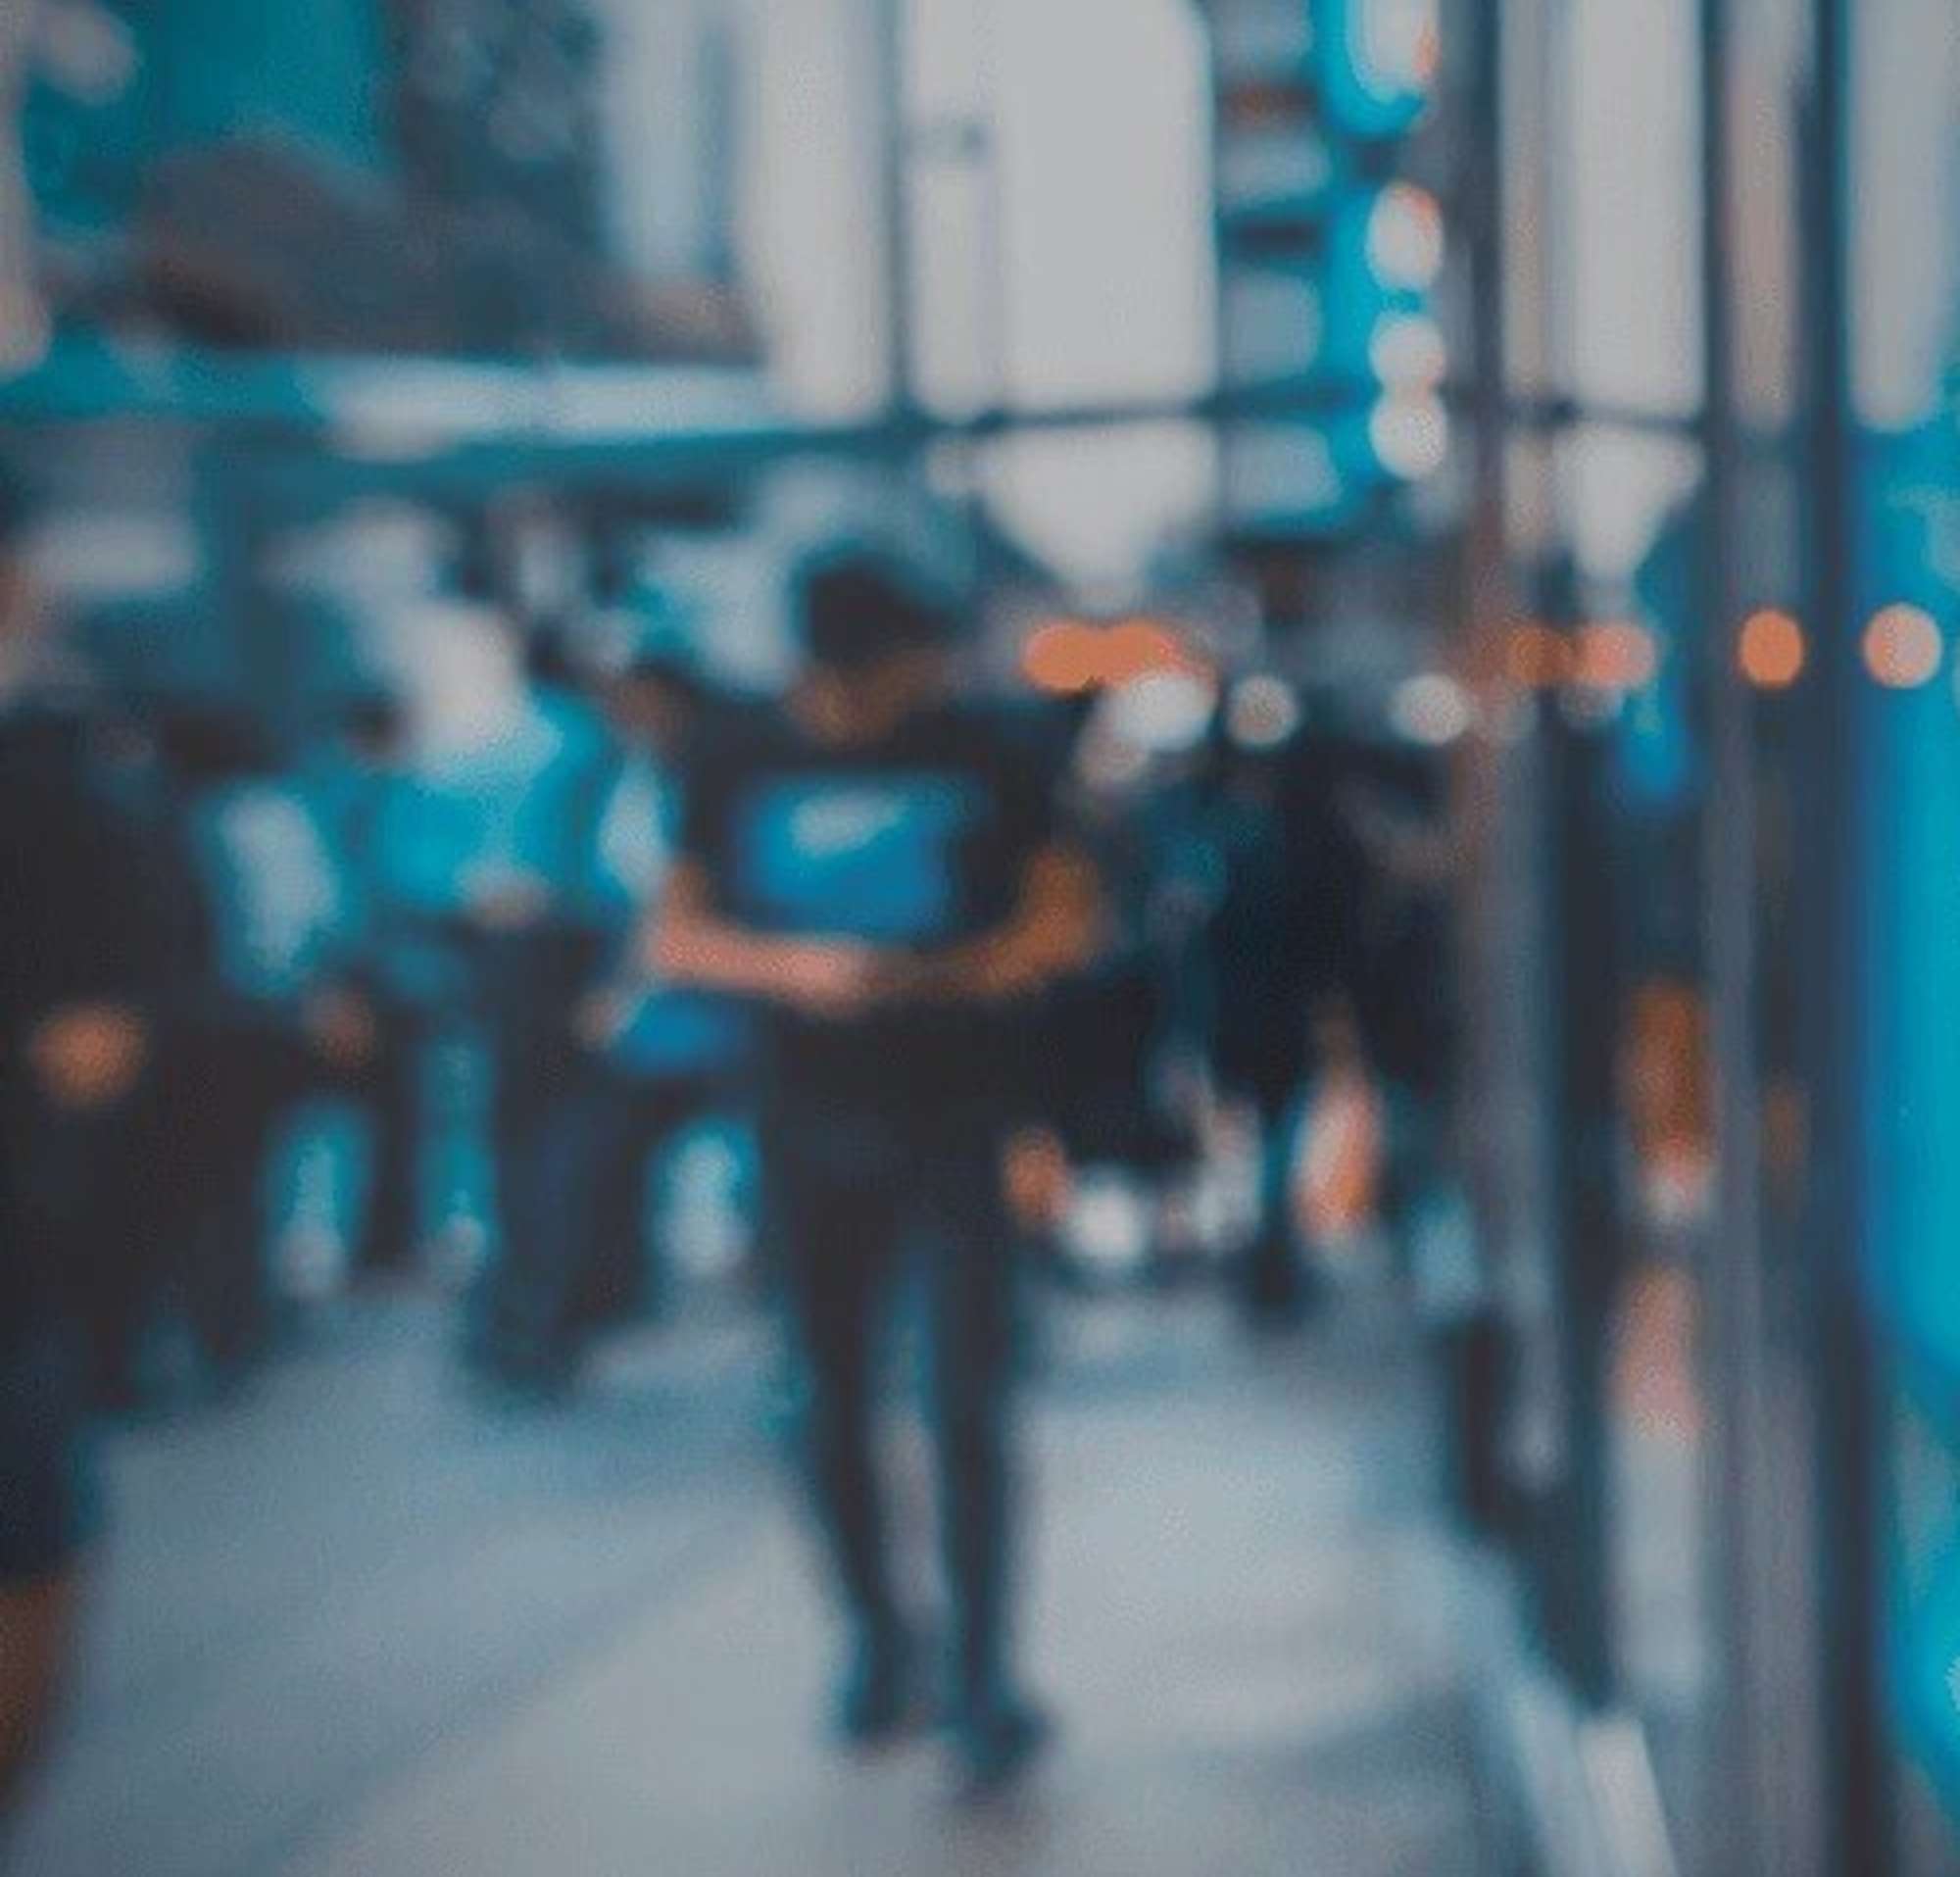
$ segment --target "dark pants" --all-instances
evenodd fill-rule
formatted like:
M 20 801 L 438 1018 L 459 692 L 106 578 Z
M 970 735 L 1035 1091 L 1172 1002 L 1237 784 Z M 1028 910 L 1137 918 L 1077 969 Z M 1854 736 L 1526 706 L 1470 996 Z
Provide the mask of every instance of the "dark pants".
M 265 1270 L 266 1166 L 276 1131 L 297 1105 L 332 1081 L 297 1024 L 242 1008 L 229 1015 L 190 1026 L 170 1062 L 163 1065 L 159 1133 L 151 1149 L 160 1163 L 159 1182 L 172 1178 L 186 1190 L 179 1221 L 182 1239 L 174 1260 L 187 1312 L 207 1359 L 220 1375 L 234 1372 L 253 1356 L 266 1337 L 270 1301 Z
M 591 1241 L 596 1156 L 587 1118 L 588 1063 L 567 1036 L 498 1053 L 491 1129 L 499 1224 L 497 1252 L 478 1288 L 469 1323 L 470 1355 L 481 1366 L 514 1382 L 559 1381 L 569 1369 L 573 1353 L 569 1303 L 583 1248 Z
M 45 1250 L 64 1310 L 80 1333 L 87 1394 L 97 1404 L 122 1406 L 135 1399 L 141 1342 L 184 1242 L 187 1225 L 184 1185 L 162 1153 L 163 1129 L 153 1085 L 145 1084 L 128 1102 L 101 1114 L 74 1115 L 35 1111 L 25 1138 L 32 1144 L 20 1156 L 24 1238 Z
M 570 1053 L 559 1058 L 532 1058 L 529 1074 L 502 1105 L 498 1146 L 504 1239 L 480 1299 L 479 1352 L 490 1365 L 519 1379 L 561 1377 L 575 1363 L 581 1343 L 593 1331 L 646 1301 L 642 1210 L 646 1164 L 656 1148 L 702 1109 L 703 1093 L 693 1082 L 640 1083 L 622 1077 L 601 1061 Z
M 713 1093 L 703 1080 L 678 1078 L 652 1079 L 628 1076 L 602 1064 L 568 1124 L 586 1138 L 592 1159 L 589 1239 L 572 1285 L 569 1311 L 577 1328 L 598 1328 L 626 1316 L 657 1314 L 663 1304 L 668 1275 L 663 1258 L 649 1255 L 644 1224 L 647 1171 L 656 1154 L 709 1108 Z
M 1246 996 L 1260 980 L 1253 978 L 1235 986 L 1234 1000 L 1221 1020 L 1216 1068 L 1221 1085 L 1251 1104 L 1260 1129 L 1259 1219 L 1255 1235 L 1241 1260 L 1238 1273 L 1241 1302 L 1253 1315 L 1285 1318 L 1297 1313 L 1306 1302 L 1307 1285 L 1293 1221 L 1291 1192 L 1293 1130 L 1290 1124 L 1311 1069 L 1307 1038 L 1307 1006 L 1298 994 L 1274 986 L 1261 1008 Z
M 247 1009 L 197 1013 L 158 1024 L 150 1072 L 127 1101 L 102 1115 L 42 1115 L 28 1190 L 50 1241 L 61 1245 L 73 1314 L 85 1334 L 93 1389 L 107 1403 L 127 1402 L 140 1393 L 141 1350 L 164 1304 L 181 1307 L 212 1376 L 239 1374 L 266 1340 L 269 1305 L 264 1263 L 266 1161 L 275 1129 L 294 1105 L 327 1080 L 301 1034 L 271 1016 Z
M 888 1630 L 897 1621 L 875 1451 L 879 1330 L 911 1251 L 921 1255 L 930 1338 L 932 1425 L 938 1451 L 945 1565 L 955 1613 L 955 1669 L 965 1695 L 986 1691 L 1004 1668 L 1009 1522 L 1008 1400 L 1013 1339 L 1012 1241 L 1002 1209 L 999 1126 L 960 1124 L 956 1116 L 865 1118 L 853 1125 L 808 1104 L 764 1123 L 763 1161 L 788 1310 L 808 1375 L 808 1458 L 815 1505 L 851 1617 L 864 1631 Z
M 87 1402 L 83 1356 L 56 1309 L 28 1304 L 10 1292 L 9 1308 L 22 1314 L 0 1326 L 0 1594 L 52 1577 L 68 1568 L 96 1526 L 96 1493 L 84 1426 Z M 13 1257 L 27 1257 L 27 1248 L 18 1243 L 9 1246 Z
M 421 1011 L 391 1003 L 378 1009 L 379 1047 L 377 1057 L 364 1079 L 362 1093 L 371 1123 L 371 1178 L 357 1264 L 367 1270 L 398 1268 L 411 1263 L 419 1246 L 424 1222 L 423 1166 L 427 1128 L 425 1084 L 432 1026 Z

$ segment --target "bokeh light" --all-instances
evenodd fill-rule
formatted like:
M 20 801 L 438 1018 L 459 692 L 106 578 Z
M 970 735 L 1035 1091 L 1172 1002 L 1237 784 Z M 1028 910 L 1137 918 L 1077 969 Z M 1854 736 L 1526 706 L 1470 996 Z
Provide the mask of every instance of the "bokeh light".
M 1737 663 L 1743 678 L 1754 687 L 1766 690 L 1787 689 L 1798 680 L 1807 663 L 1807 647 L 1803 628 L 1789 614 L 1767 608 L 1750 616 L 1743 623 L 1737 642 Z
M 1575 641 L 1574 679 L 1585 688 L 1604 692 L 1632 692 L 1652 682 L 1659 667 L 1659 645 L 1650 629 L 1632 621 L 1613 620 L 1590 623 L 1580 628 Z
M 1380 402 L 1370 417 L 1369 439 L 1380 462 L 1393 474 L 1406 481 L 1419 480 L 1437 472 L 1446 460 L 1448 447 L 1448 420 L 1441 401 L 1427 392 L 1397 392 Z
M 1461 684 L 1444 672 L 1424 672 L 1402 682 L 1396 690 L 1390 704 L 1390 719 L 1396 732 L 1406 740 L 1430 748 L 1445 748 L 1459 740 L 1473 725 L 1475 714 L 1471 699 Z
M 1080 621 L 1058 620 L 1042 625 L 1030 635 L 1024 646 L 1021 660 L 1024 676 L 1038 689 L 1061 695 L 1081 694 L 1101 681 L 1102 654 L 1102 635 L 1098 629 Z
M 1860 647 L 1866 667 L 1872 678 L 1884 688 L 1903 690 L 1921 687 L 1936 676 L 1943 655 L 1943 639 L 1936 621 L 1924 609 L 1908 604 L 1896 604 L 1881 610 L 1868 624 Z
M 1430 191 L 1410 182 L 1396 182 L 1383 190 L 1370 216 L 1367 235 L 1368 263 L 1383 286 L 1423 292 L 1433 287 L 1442 272 L 1446 253 L 1445 220 L 1438 200 Z
M 1572 649 L 1565 636 L 1549 625 L 1537 621 L 1521 621 L 1512 627 L 1504 640 L 1504 673 L 1514 685 L 1529 689 L 1550 689 L 1562 684 L 1571 668 Z

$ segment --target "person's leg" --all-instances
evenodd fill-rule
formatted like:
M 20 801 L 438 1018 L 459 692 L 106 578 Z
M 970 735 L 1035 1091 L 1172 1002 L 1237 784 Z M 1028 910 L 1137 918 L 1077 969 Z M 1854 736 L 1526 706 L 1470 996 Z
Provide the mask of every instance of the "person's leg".
M 29 1324 L 1 1326 L 9 1332 L 0 1351 L 0 1824 L 4 1823 L 31 1758 L 43 1741 L 68 1660 L 80 1576 L 78 1561 L 94 1521 L 93 1494 L 82 1432 L 82 1374 L 76 1347 L 51 1315 L 29 1306 Z
M 1242 1299 L 1250 1321 L 1263 1326 L 1283 1327 L 1299 1321 L 1310 1298 L 1293 1214 L 1293 1173 L 1298 1123 L 1292 1087 L 1277 1075 L 1257 1091 L 1255 1106 L 1259 1135 L 1259 1217 L 1255 1235 L 1246 1254 Z
M 267 1271 L 267 1162 L 275 1130 L 306 1085 L 308 1061 L 302 1044 L 275 1031 L 243 1028 L 213 1040 L 203 1082 L 212 1111 L 213 1150 L 190 1210 L 195 1238 L 184 1287 L 193 1324 L 215 1379 L 221 1383 L 240 1377 L 264 1345 L 269 1327 L 270 1298 Z
M 510 1084 L 498 1096 L 497 1160 L 501 1243 L 483 1281 L 474 1354 L 489 1372 L 512 1385 L 554 1392 L 571 1381 L 583 1325 L 574 1319 L 573 1299 L 591 1242 L 593 1090 L 580 1064 L 569 1058 L 540 1056 L 499 1065 Z
M 4 1852 L 5 1822 L 23 1782 L 43 1740 L 61 1691 L 72 1643 L 79 1592 L 79 1572 L 73 1566 L 28 1582 L 0 1582 L 0 1852 Z
M 57 1129 L 49 1142 L 74 1178 L 68 1193 L 47 1195 L 47 1210 L 36 1216 L 32 1230 L 53 1247 L 68 1318 L 77 1326 L 85 1396 L 94 1408 L 118 1412 L 136 1408 L 142 1399 L 142 1353 L 164 1279 L 182 1253 L 185 1237 L 182 1185 L 170 1161 L 167 1128 L 147 1090 L 129 1110 L 98 1120 L 79 1119 Z
M 379 1054 L 366 1087 L 371 1140 L 370 1176 L 357 1267 L 367 1271 L 407 1266 L 416 1253 L 423 1225 L 421 1174 L 425 1120 L 424 1071 L 426 1036 L 422 1024 L 398 1008 L 381 1012 Z
M 788 1316 L 805 1370 L 804 1457 L 819 1529 L 826 1546 L 851 1626 L 853 1656 L 840 1696 L 838 1721 L 847 1736 L 864 1741 L 886 1733 L 902 1721 L 906 1702 L 904 1627 L 890 1580 L 883 1507 L 875 1457 L 876 1353 L 884 1293 L 897 1257 L 889 1191 L 882 1181 L 857 1181 L 802 1155 L 777 1126 L 764 1138 L 771 1228 L 781 1258 Z
M 159 1260 L 147 1225 L 141 1237 L 130 1237 L 120 1207 L 104 1206 L 75 1220 L 66 1220 L 49 1235 L 69 1248 L 66 1275 L 84 1345 L 89 1401 L 97 1409 L 114 1413 L 130 1411 L 142 1405 L 142 1354 L 155 1297 L 154 1268 Z
M 591 1116 L 594 1166 L 591 1191 L 592 1240 L 577 1288 L 574 1309 L 581 1321 L 597 1326 L 658 1306 L 660 1287 L 649 1279 L 645 1213 L 648 1168 L 654 1153 L 674 1125 L 663 1088 L 605 1071 L 603 1092 Z
M 1016 1276 L 1012 1236 L 1004 1210 L 999 1161 L 987 1129 L 978 1128 L 978 1147 L 968 1140 L 922 1155 L 911 1176 L 923 1193 L 930 1251 L 933 1421 L 938 1446 L 945 1565 L 953 1604 L 954 1720 L 969 1771 L 982 1778 L 998 1778 L 1039 1742 L 1043 1724 L 1017 1694 L 1010 1662 L 1011 1534 L 1010 1396 L 1014 1357 Z

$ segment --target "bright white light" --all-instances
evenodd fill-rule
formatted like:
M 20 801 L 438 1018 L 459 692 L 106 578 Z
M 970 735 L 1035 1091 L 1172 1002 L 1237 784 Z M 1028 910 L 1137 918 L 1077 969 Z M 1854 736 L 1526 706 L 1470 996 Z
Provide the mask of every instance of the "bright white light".
M 1445 224 L 1440 205 L 1429 191 L 1410 183 L 1395 183 L 1383 190 L 1370 214 L 1367 234 L 1367 254 L 1370 267 L 1384 286 L 1422 292 L 1435 285 L 1445 263 Z
M 1431 389 L 1444 377 L 1447 363 L 1445 339 L 1437 322 L 1425 315 L 1388 315 L 1378 321 L 1370 340 L 1369 355 L 1371 371 L 1385 386 Z
M 1298 729 L 1303 718 L 1299 700 L 1293 687 L 1281 679 L 1267 674 L 1245 678 L 1233 687 L 1227 709 L 1227 731 L 1235 745 L 1248 750 L 1271 750 L 1287 742 Z
M 1361 0 L 1359 65 L 1363 78 L 1378 95 L 1390 96 L 1427 90 L 1434 75 L 1438 25 L 1435 0 Z
M 1396 732 L 1407 740 L 1432 748 L 1444 748 L 1463 737 L 1473 725 L 1475 710 L 1465 689 L 1448 675 L 1432 672 L 1412 677 L 1396 687 L 1390 705 L 1390 719 Z
M 1369 437 L 1378 459 L 1389 471 L 1403 480 L 1416 481 L 1437 472 L 1447 458 L 1448 422 L 1441 402 L 1431 394 L 1396 394 L 1379 403 L 1370 418 Z
M 104 602 L 157 597 L 185 591 L 201 576 L 205 561 L 196 532 L 175 516 L 105 512 L 69 514 L 40 524 L 31 536 L 29 554 L 36 582 L 46 590 L 72 601 Z
M 1195 747 L 1205 735 L 1218 702 L 1213 686 L 1203 678 L 1188 672 L 1159 670 L 1145 674 L 1112 694 L 1108 705 L 1111 731 L 1134 747 L 1157 755 L 1177 754 Z
M 1145 1201 L 1128 1179 L 1120 1172 L 1099 1169 L 1082 1174 L 1063 1230 L 1066 1243 L 1077 1259 L 1096 1275 L 1112 1281 L 1136 1270 L 1148 1260 L 1151 1247 L 1151 1220 Z

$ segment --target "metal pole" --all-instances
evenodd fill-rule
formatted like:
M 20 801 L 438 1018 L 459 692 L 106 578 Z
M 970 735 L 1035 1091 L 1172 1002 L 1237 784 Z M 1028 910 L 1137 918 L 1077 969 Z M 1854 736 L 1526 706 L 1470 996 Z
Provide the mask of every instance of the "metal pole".
M 1472 453 L 1472 490 L 1464 545 L 1464 663 L 1473 672 L 1496 668 L 1509 613 L 1506 541 L 1508 426 L 1506 408 L 1505 280 L 1507 252 L 1503 180 L 1503 7 L 1460 0 L 1453 21 L 1470 55 L 1464 77 L 1463 135 L 1473 186 L 1466 189 L 1464 248 L 1471 352 L 1468 399 Z M 1471 1087 L 1503 1087 L 1497 1066 L 1506 1057 L 1505 1019 L 1516 1016 L 1507 963 L 1499 856 L 1507 832 L 1500 811 L 1507 752 L 1493 738 L 1466 739 L 1456 767 L 1454 815 L 1470 864 L 1458 915 L 1462 949 L 1466 1069 Z M 1492 1129 L 1471 1130 L 1465 1163 L 1487 1245 L 1494 1253 L 1511 1238 L 1507 1215 L 1518 1203 L 1506 1153 Z
M 1709 1506 L 1711 1608 L 1719 1678 L 1718 1749 L 1702 1771 L 1694 1864 L 1707 1877 L 1766 1869 L 1796 1876 L 1822 1868 L 1816 1781 L 1801 1770 L 1818 1766 L 1817 1691 L 1809 1663 L 1788 1642 L 1807 1624 L 1809 1572 L 1788 1564 L 1787 1470 L 1804 1444 L 1776 1415 L 1779 1382 L 1788 1405 L 1790 1351 L 1778 1362 L 1770 1301 L 1770 1249 L 1762 1200 L 1762 1048 L 1756 941 L 1759 901 L 1756 703 L 1734 667 L 1735 639 L 1743 606 L 1735 552 L 1743 530 L 1736 351 L 1731 8 L 1728 0 L 1700 0 L 1703 215 L 1701 245 L 1704 363 L 1704 483 L 1699 546 L 1711 745 L 1711 783 L 1705 835 L 1709 982 L 1717 1080 L 1718 1206 L 1706 1270 L 1708 1320 L 1701 1360 L 1711 1430 L 1703 1467 Z
M 912 286 L 913 243 L 911 238 L 909 120 L 906 76 L 906 16 L 908 0 L 872 0 L 875 103 L 881 139 L 881 207 L 884 224 L 884 283 L 891 381 L 887 406 L 898 416 L 914 411 L 916 387 L 916 337 Z
M 1545 718 L 1551 997 L 1547 998 L 1553 1109 L 1551 1217 L 1561 1376 L 1562 1457 L 1546 1506 L 1540 1563 L 1548 1641 L 1577 1698 L 1597 1712 L 1615 1698 L 1608 1523 L 1607 1352 L 1611 1304 L 1622 1260 L 1623 1212 L 1615 1180 L 1616 1060 L 1623 990 L 1617 957 L 1619 924 L 1606 751 L 1601 727 L 1554 704 Z M 1553 571 L 1547 616 L 1570 624 L 1576 612 L 1568 563 Z
M 1894 1868 L 1895 1826 L 1881 1674 L 1880 1564 L 1886 1501 L 1878 1370 L 1863 1281 L 1868 1215 L 1864 1139 L 1870 1069 L 1866 1025 L 1871 969 L 1862 935 L 1868 870 L 1864 684 L 1856 638 L 1855 507 L 1859 483 L 1852 407 L 1849 222 L 1851 14 L 1849 0 L 1815 0 L 1812 115 L 1807 136 L 1805 302 L 1809 395 L 1811 587 L 1819 667 L 1801 728 L 1807 823 L 1820 837 L 1799 889 L 1808 888 L 1803 1047 L 1812 1149 L 1805 1227 L 1817 1444 L 1821 1709 L 1825 1729 L 1828 1868 L 1839 1877 L 1866 1877 Z

